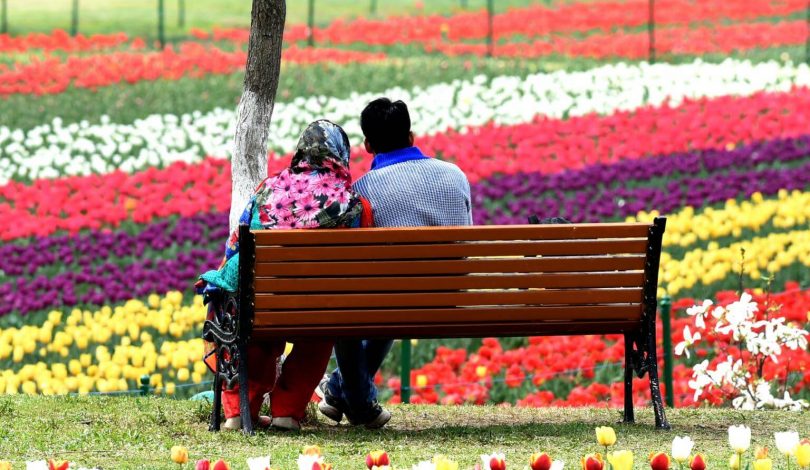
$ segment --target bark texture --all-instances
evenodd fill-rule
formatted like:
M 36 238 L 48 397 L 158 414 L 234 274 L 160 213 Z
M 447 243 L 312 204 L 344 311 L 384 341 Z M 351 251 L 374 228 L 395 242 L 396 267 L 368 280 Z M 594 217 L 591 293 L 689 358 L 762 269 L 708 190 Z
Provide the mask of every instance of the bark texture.
M 267 141 L 274 103 L 279 81 L 283 34 L 286 15 L 286 0 L 253 0 L 247 62 L 243 93 L 238 107 L 232 161 L 232 197 L 230 217 L 230 228 L 232 232 L 237 226 L 239 218 L 257 185 L 267 177 L 268 154 L 267 149 Z

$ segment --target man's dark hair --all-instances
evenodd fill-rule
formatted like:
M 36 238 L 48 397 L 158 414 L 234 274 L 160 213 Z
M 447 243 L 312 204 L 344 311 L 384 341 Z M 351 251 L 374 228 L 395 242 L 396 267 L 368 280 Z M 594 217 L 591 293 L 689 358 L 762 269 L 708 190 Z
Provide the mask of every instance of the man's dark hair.
M 406 104 L 400 100 L 393 102 L 387 98 L 378 98 L 368 104 L 361 114 L 361 126 L 364 136 L 375 153 L 384 153 L 412 146 L 410 139 L 411 122 L 409 112 Z

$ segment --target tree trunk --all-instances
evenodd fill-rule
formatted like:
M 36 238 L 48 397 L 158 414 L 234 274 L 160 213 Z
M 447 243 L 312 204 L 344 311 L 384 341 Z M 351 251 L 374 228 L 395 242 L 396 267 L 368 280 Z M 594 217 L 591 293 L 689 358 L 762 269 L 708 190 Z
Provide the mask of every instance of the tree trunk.
M 239 218 L 257 185 L 267 177 L 268 160 L 267 141 L 272 113 L 279 80 L 283 34 L 286 14 L 286 0 L 253 0 L 247 62 L 243 93 L 238 107 L 232 161 L 232 201 L 229 221 L 231 232 L 237 227 Z

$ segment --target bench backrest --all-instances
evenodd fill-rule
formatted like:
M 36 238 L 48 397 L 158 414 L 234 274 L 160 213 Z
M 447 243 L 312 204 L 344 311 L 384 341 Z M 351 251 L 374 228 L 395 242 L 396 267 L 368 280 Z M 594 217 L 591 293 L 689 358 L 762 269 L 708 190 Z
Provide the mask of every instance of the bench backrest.
M 242 314 L 253 315 L 252 337 L 461 337 L 617 333 L 640 330 L 643 315 L 655 312 L 655 295 L 664 219 L 658 219 L 652 224 L 590 224 L 499 226 L 250 231 L 244 226 L 241 233 L 240 300 Z

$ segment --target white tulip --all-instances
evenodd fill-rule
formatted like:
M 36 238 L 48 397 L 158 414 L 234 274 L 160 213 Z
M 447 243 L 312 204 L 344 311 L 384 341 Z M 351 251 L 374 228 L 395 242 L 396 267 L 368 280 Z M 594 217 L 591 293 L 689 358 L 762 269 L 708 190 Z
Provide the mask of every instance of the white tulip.
M 248 458 L 247 463 L 249 470 L 270 470 L 270 462 L 271 460 L 269 456 L 264 457 Z M 310 470 L 312 468 L 310 465 Z
M 730 447 L 737 453 L 742 453 L 748 450 L 751 444 L 751 431 L 749 427 L 742 425 L 737 426 L 730 426 L 728 430 Z
M 775 432 L 774 437 L 777 449 L 784 455 L 789 456 L 794 454 L 795 450 L 799 443 L 799 436 L 798 432 L 793 431 L 791 432 Z
M 688 461 L 691 455 L 694 443 L 689 436 L 681 437 L 676 437 L 673 439 L 672 446 L 672 458 L 676 461 L 682 463 Z

